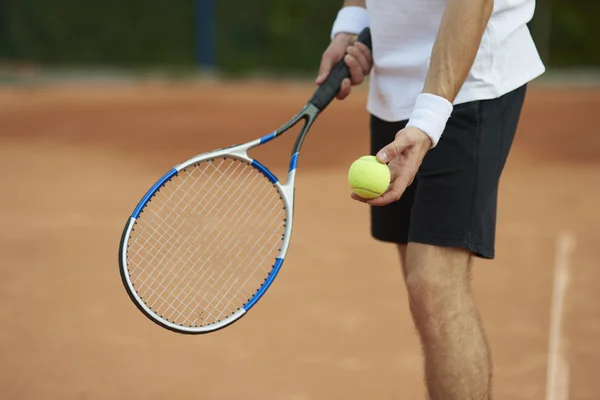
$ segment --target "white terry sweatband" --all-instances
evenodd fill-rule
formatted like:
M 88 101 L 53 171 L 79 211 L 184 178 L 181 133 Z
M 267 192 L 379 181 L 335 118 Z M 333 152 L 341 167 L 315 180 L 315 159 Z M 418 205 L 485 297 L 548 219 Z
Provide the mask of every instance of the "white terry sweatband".
M 357 6 L 347 6 L 340 9 L 334 22 L 331 33 L 332 41 L 336 34 L 342 32 L 352 34 L 358 34 L 365 28 L 369 26 L 368 14 L 365 8 Z
M 453 110 L 453 104 L 443 97 L 428 93 L 421 93 L 417 98 L 413 111 L 406 126 L 416 127 L 425 133 L 432 141 L 432 148 L 436 146 L 445 128 L 447 122 Z

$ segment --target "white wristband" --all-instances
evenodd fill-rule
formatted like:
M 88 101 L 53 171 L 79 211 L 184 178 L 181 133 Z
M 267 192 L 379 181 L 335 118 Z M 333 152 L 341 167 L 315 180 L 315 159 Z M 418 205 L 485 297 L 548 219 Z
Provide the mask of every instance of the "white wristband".
M 432 148 L 436 146 L 445 128 L 447 122 L 453 110 L 453 104 L 443 97 L 428 93 L 421 93 L 417 98 L 413 111 L 406 126 L 412 126 L 417 128 L 424 132 L 432 141 Z
M 365 8 L 357 6 L 347 6 L 340 9 L 334 22 L 331 33 L 331 39 L 332 41 L 336 34 L 342 32 L 352 34 L 358 34 L 365 28 L 369 26 L 368 14 Z

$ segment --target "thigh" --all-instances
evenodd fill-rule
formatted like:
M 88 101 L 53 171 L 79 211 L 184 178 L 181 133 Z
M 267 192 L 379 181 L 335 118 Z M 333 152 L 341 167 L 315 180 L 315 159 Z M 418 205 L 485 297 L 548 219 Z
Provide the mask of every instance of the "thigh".
M 498 185 L 516 130 L 525 94 L 525 86 L 496 99 L 456 105 L 440 141 L 426 156 L 417 175 L 418 181 L 411 217 L 409 241 L 434 245 L 465 248 L 480 257 L 494 259 Z
M 416 180 L 406 191 L 400 200 L 382 207 L 370 207 L 371 227 L 371 233 L 374 238 L 382 241 L 400 244 L 406 244 L 408 241 L 408 235 L 411 217 L 411 211 L 415 194 Z M 379 150 L 393 141 L 397 132 L 406 126 L 406 121 L 394 122 L 390 122 L 384 121 L 374 116 L 371 116 L 370 133 L 370 154 L 375 155 Z

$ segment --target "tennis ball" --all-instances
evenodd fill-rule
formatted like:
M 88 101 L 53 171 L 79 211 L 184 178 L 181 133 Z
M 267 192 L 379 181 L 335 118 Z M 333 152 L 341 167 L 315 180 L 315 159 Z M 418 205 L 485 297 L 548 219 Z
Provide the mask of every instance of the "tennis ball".
M 349 170 L 348 177 L 348 182 L 354 193 L 363 198 L 370 199 L 378 197 L 384 193 L 388 188 L 390 184 L 391 176 L 388 166 L 384 163 L 379 162 L 375 156 L 363 156 L 353 162 Z

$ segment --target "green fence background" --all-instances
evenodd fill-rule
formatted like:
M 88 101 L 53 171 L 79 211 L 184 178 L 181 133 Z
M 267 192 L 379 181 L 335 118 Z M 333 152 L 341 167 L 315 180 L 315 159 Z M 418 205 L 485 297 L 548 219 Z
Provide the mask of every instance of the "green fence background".
M 46 67 L 97 68 L 101 67 L 136 69 L 153 68 L 194 70 L 196 63 L 196 0 L 129 0 L 125 1 L 107 0 L 0 0 L 0 63 L 31 63 Z M 340 0 L 215 0 L 215 21 L 214 38 L 216 46 L 215 70 L 228 74 L 253 74 L 259 72 L 290 74 L 313 74 L 322 51 L 328 42 L 331 24 L 340 5 Z M 600 23 L 600 2 L 587 0 L 538 0 L 536 16 L 530 26 L 545 61 L 549 67 L 596 67 L 600 65 Z

